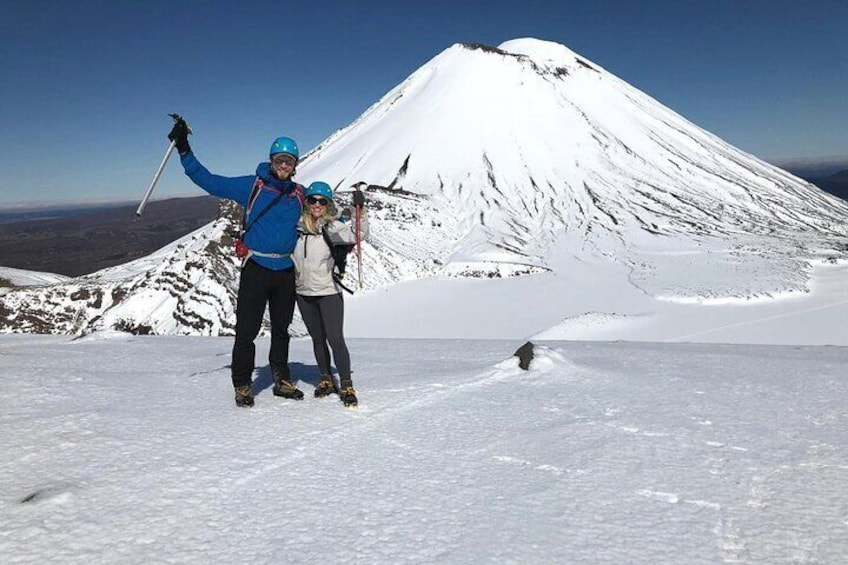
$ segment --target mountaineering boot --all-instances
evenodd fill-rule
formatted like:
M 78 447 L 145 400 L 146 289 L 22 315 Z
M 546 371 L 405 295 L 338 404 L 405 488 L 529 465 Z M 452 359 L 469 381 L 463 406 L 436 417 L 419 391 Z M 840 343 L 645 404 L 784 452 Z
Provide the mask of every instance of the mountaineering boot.
M 304 396 L 303 392 L 298 389 L 297 387 L 287 380 L 280 379 L 275 381 L 273 389 L 273 394 L 276 396 L 297 400 L 302 400 Z
M 243 386 L 235 387 L 235 402 L 238 407 L 254 407 L 254 398 L 251 385 Z
M 296 386 L 291 383 L 288 367 L 272 367 L 272 374 L 274 379 L 273 394 L 276 396 L 297 400 L 301 400 L 304 396 L 303 392 L 296 388 Z
M 325 374 L 321 378 L 314 392 L 315 398 L 323 398 L 332 394 L 339 394 L 331 375 Z
M 343 380 L 341 383 L 341 387 L 340 398 L 346 407 L 356 407 L 358 403 L 356 392 L 350 380 Z
M 358 405 L 358 401 L 354 387 L 346 387 L 341 390 L 340 397 L 343 403 L 347 407 L 355 407 Z

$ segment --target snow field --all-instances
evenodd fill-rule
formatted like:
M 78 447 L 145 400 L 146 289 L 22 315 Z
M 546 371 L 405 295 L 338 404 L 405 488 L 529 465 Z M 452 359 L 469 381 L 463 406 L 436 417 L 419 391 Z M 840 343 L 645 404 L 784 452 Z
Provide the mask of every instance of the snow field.
M 81 337 L 0 336 L 0 420 L 9 432 L 2 435 L 0 552 L 7 563 L 320 563 L 838 563 L 848 550 L 848 454 L 845 430 L 848 409 L 845 348 L 668 344 L 551 342 L 539 349 L 529 372 L 521 371 L 511 354 L 520 343 L 501 341 L 351 339 L 350 344 L 361 408 L 345 410 L 338 401 L 310 397 L 318 376 L 307 340 L 292 341 L 292 370 L 308 397 L 303 403 L 274 398 L 266 364 L 267 340 L 259 340 L 255 409 L 235 409 L 228 375 L 230 338 L 130 337 L 114 333 Z

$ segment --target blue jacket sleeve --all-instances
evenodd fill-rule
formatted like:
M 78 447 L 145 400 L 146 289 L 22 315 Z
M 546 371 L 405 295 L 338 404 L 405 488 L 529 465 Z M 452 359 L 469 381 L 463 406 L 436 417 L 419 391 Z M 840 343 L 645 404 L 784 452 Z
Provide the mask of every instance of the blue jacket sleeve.
M 207 192 L 215 196 L 233 200 L 246 207 L 256 176 L 227 177 L 212 174 L 198 161 L 192 151 L 180 157 L 186 175 L 198 186 Z

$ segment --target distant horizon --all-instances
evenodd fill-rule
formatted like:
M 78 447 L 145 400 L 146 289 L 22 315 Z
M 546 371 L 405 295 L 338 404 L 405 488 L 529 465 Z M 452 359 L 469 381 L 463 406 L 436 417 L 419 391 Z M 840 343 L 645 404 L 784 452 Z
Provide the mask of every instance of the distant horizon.
M 43 201 L 0 202 L 0 213 L 18 213 L 25 214 L 31 212 L 57 210 L 92 209 L 107 207 L 138 206 L 139 200 L 128 200 L 124 198 L 118 200 L 112 200 L 104 199 L 100 200 L 56 201 L 49 202 Z M 199 194 L 177 195 L 155 195 L 150 201 L 159 201 L 195 198 L 215 198 L 205 193 Z
M 805 171 L 807 175 L 814 171 L 823 175 L 827 176 L 848 168 L 848 155 L 831 155 L 833 156 L 788 158 L 766 161 L 791 172 L 796 171 Z
M 41 201 L 36 200 L 4 202 L 0 199 L 0 215 L 25 215 L 33 213 L 55 211 L 69 211 L 77 208 L 81 209 L 110 207 L 133 206 L 138 205 L 143 194 L 136 199 L 124 197 L 115 200 L 101 199 L 65 200 Z M 824 178 L 848 169 L 848 155 L 843 156 L 827 156 L 820 158 L 807 158 L 787 159 L 782 162 L 776 161 L 766 161 L 787 171 L 801 178 L 805 176 L 819 175 Z M 155 192 L 150 201 L 158 201 L 192 198 L 212 197 L 199 189 L 192 194 L 181 193 L 177 194 Z M 0 216 L 0 223 L 17 220 L 4 220 Z

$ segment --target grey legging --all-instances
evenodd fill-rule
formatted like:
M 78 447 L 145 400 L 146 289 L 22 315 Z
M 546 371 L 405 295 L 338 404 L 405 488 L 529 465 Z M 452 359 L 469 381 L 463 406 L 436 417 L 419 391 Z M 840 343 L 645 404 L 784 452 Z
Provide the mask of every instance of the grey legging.
M 297 303 L 303 320 L 312 340 L 315 358 L 322 375 L 330 375 L 330 359 L 328 345 L 332 350 L 334 362 L 339 375 L 345 386 L 351 381 L 350 357 L 343 335 L 344 304 L 342 295 L 339 293 L 325 296 L 309 296 L 297 295 Z

